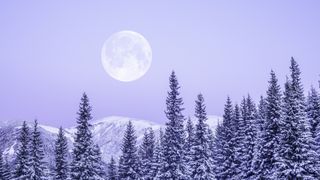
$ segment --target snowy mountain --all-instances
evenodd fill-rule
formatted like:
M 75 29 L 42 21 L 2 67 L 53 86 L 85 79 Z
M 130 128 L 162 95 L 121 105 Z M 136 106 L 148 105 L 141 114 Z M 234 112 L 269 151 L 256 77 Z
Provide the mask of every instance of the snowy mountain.
M 164 131 L 165 126 L 160 124 L 144 120 L 137 119 L 125 117 L 116 116 L 112 116 L 101 119 L 92 122 L 92 130 L 94 143 L 98 144 L 100 146 L 104 162 L 108 162 L 112 156 L 114 156 L 116 160 L 120 155 L 121 151 L 122 138 L 128 123 L 131 120 L 134 126 L 136 133 L 138 145 L 142 142 L 143 134 L 147 128 L 151 128 L 155 131 L 157 136 L 158 136 L 161 127 Z M 22 122 L 19 123 L 15 122 L 0 122 L 0 149 L 12 164 L 14 160 L 14 155 L 17 148 L 17 139 Z M 54 144 L 56 137 L 58 133 L 58 128 L 44 125 L 39 125 L 39 128 L 44 144 L 46 160 L 51 170 L 53 166 L 54 158 Z M 75 127 L 65 129 L 65 134 L 68 140 L 70 151 L 69 155 L 71 159 L 71 150 L 73 146 L 73 138 L 76 131 Z M 217 125 L 219 120 L 223 118 L 216 116 L 210 116 L 207 122 L 210 128 L 214 130 Z M 33 123 L 29 123 L 30 130 L 32 129 Z

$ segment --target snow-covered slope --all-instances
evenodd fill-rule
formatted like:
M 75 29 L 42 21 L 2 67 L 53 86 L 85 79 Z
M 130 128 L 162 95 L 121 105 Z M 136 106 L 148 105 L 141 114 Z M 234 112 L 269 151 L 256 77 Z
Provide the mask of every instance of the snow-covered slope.
M 9 162 L 13 163 L 17 146 L 17 140 L 19 135 L 19 131 L 21 127 L 22 126 L 15 123 L 13 124 L 7 124 L 7 126 L 1 126 L 0 129 L 0 149 Z M 50 169 L 53 168 L 54 164 L 53 165 L 54 159 L 54 145 L 58 130 L 57 128 L 41 125 L 39 125 L 39 130 L 41 133 L 41 135 L 44 145 L 45 161 L 47 162 Z M 28 126 L 31 131 L 33 124 L 29 122 Z M 68 143 L 72 145 L 71 141 L 72 140 L 68 139 Z M 70 155 L 69 153 L 69 157 L 71 157 Z M 68 132 L 65 133 L 68 134 Z
M 133 123 L 135 130 L 137 138 L 137 143 L 140 144 L 144 133 L 147 128 L 152 128 L 157 134 L 161 127 L 161 125 L 148 121 L 131 118 L 115 116 L 112 116 L 95 121 L 92 123 L 93 127 L 92 131 L 93 133 L 93 138 L 94 142 L 100 146 L 103 156 L 103 161 L 109 161 L 112 155 L 116 158 L 119 157 L 121 150 L 121 146 L 125 130 L 128 123 L 130 121 Z
M 130 120 L 133 124 L 136 132 L 137 139 L 137 143 L 141 144 L 142 139 L 144 133 L 147 128 L 151 128 L 155 131 L 157 136 L 158 136 L 161 127 L 164 131 L 165 126 L 160 124 L 154 123 L 149 121 L 125 117 L 116 116 L 112 116 L 90 122 L 92 123 L 92 130 L 94 143 L 100 146 L 102 153 L 102 157 L 105 162 L 109 161 L 111 156 L 113 156 L 117 159 L 121 152 L 121 147 L 123 135 L 125 131 L 127 125 Z M 0 149 L 9 160 L 12 161 L 17 147 L 17 138 L 19 134 L 19 129 L 21 128 L 21 124 L 13 123 L 11 124 L 7 122 L 5 123 L 0 123 Z M 42 133 L 43 140 L 45 149 L 46 160 L 49 164 L 49 166 L 53 167 L 54 157 L 53 150 L 54 152 L 54 142 L 57 136 L 58 132 L 58 128 L 53 127 L 44 125 L 39 125 L 39 128 Z M 76 127 L 72 127 L 74 128 L 65 129 L 65 133 L 69 143 L 70 153 L 73 146 L 73 138 L 76 131 Z M 208 120 L 207 122 L 210 128 L 213 130 L 215 129 L 218 123 L 222 118 L 215 116 L 208 116 Z M 32 128 L 32 122 L 28 125 Z

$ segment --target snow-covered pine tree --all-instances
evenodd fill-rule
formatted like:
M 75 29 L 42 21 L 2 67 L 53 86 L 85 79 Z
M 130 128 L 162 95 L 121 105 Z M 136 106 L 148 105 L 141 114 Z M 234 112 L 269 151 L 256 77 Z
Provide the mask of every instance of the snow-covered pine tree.
M 151 163 L 151 165 L 148 175 L 149 173 L 149 177 L 155 178 L 157 175 L 158 174 L 161 162 L 161 156 L 162 150 L 161 145 L 159 140 L 157 143 L 156 141 L 154 152 Z
M 118 180 L 117 170 L 117 166 L 115 161 L 113 157 L 111 157 L 111 159 L 109 163 L 108 162 L 107 171 L 107 180 Z
M 190 117 L 189 117 L 187 121 L 186 128 L 186 133 L 187 135 L 185 145 L 185 149 L 188 153 L 190 151 L 192 146 L 193 146 L 195 142 L 194 143 L 195 139 L 195 129 L 192 121 Z
M 158 174 L 162 160 L 162 147 L 164 140 L 163 138 L 164 134 L 162 130 L 160 128 L 159 137 L 155 144 L 154 152 L 151 164 L 151 167 L 149 172 L 149 176 L 155 179 Z
M 143 141 L 140 147 L 140 152 L 141 170 L 141 178 L 147 180 L 152 180 L 153 178 L 153 174 L 151 171 L 152 161 L 154 156 L 155 146 L 155 139 L 154 130 L 153 132 L 152 128 L 148 128 L 145 132 L 143 139 Z
M 3 157 L 3 153 L 0 153 L 0 180 L 10 180 L 10 173 L 8 168 L 10 167 L 6 166 L 7 163 L 4 161 Z
M 245 154 L 246 154 L 246 147 L 244 147 L 246 143 L 245 141 L 245 137 L 246 137 L 245 131 L 248 125 L 247 124 L 246 116 L 247 112 L 247 103 L 245 98 L 244 97 L 239 106 L 237 104 L 235 107 L 235 117 L 234 117 L 238 122 L 238 126 L 236 134 L 236 140 L 237 144 L 235 146 L 235 160 L 232 168 L 233 168 L 236 173 L 234 176 L 234 179 L 243 179 L 243 173 L 245 172 L 243 166 L 242 166 L 244 162 L 243 162 Z
M 317 155 L 316 159 L 317 163 L 315 166 L 317 166 L 319 169 L 320 171 L 320 122 L 320 97 L 318 93 L 315 88 L 312 87 L 311 90 L 308 95 L 307 108 L 307 114 L 310 122 L 311 128 L 311 134 L 313 138 L 312 147 L 312 148 L 316 153 Z
M 185 157 L 184 159 L 185 153 L 183 148 L 185 142 L 184 121 L 184 117 L 182 113 L 184 109 L 182 106 L 183 104 L 183 100 L 180 96 L 180 92 L 179 91 L 180 87 L 176 76 L 173 70 L 169 80 L 169 84 L 170 90 L 167 97 L 166 102 L 167 107 L 165 112 L 166 116 L 169 121 L 166 124 L 166 129 L 165 129 L 163 146 L 162 159 L 160 170 L 157 177 L 159 179 L 186 179 L 187 175 L 185 161 Z
M 6 180 L 5 175 L 5 171 L 3 157 L 3 153 L 0 153 L 0 180 Z
M 291 79 L 286 81 L 283 103 L 283 120 L 281 128 L 281 133 L 279 157 L 279 161 L 277 164 L 277 173 L 278 179 L 319 179 L 319 176 L 314 166 L 315 162 L 315 153 L 311 147 L 311 141 L 312 139 L 310 131 L 309 123 L 305 110 L 305 99 L 300 77 L 301 72 L 298 65 L 296 61 L 292 58 L 290 67 L 291 73 Z
M 317 91 L 314 87 L 311 87 L 311 89 L 308 95 L 307 102 L 307 110 L 306 108 L 308 118 L 309 118 L 311 129 L 310 128 L 311 132 L 313 138 L 316 138 L 316 130 L 319 125 L 320 121 L 320 99 L 319 95 Z
M 255 179 L 277 179 L 274 177 L 275 167 L 277 160 L 277 152 L 279 149 L 279 142 L 281 122 L 281 106 L 282 108 L 281 101 L 282 101 L 281 96 L 281 90 L 278 84 L 278 80 L 273 70 L 272 72 L 271 70 L 269 84 L 267 92 L 267 96 L 265 102 L 260 101 L 259 110 L 259 119 L 264 119 L 264 122 L 258 131 L 258 138 L 255 158 L 253 168 L 253 172 L 255 172 Z
M 35 180 L 41 180 L 46 179 L 46 177 L 45 172 L 46 168 L 44 160 L 44 156 L 43 143 L 41 138 L 41 134 L 39 130 L 38 129 L 38 124 L 37 120 L 35 120 L 31 138 L 30 151 L 30 179 Z
M 5 175 L 5 171 L 3 157 L 3 153 L 0 153 L 0 180 L 6 180 Z
M 7 157 L 6 155 L 3 159 L 3 161 L 4 165 L 3 163 L 4 171 L 4 178 L 8 180 L 11 180 L 12 178 L 11 168 L 9 162 L 7 158 Z
M 224 159 L 223 153 L 224 139 L 224 132 L 221 124 L 218 120 L 217 128 L 216 126 L 214 138 L 213 144 L 214 142 L 214 147 L 212 150 L 212 161 L 214 166 L 213 166 L 216 178 L 217 179 L 218 179 L 218 175 L 221 171 L 220 167 L 219 166 L 223 163 Z
M 89 180 L 94 179 L 95 172 L 94 168 L 93 151 L 93 147 L 92 134 L 90 129 L 92 125 L 88 122 L 92 119 L 91 112 L 91 107 L 89 103 L 89 97 L 84 93 L 81 99 L 78 115 L 77 121 L 77 125 L 76 129 L 77 129 L 75 136 L 73 152 L 73 158 L 71 164 L 71 178 L 75 180 Z
M 188 169 L 188 171 L 186 172 L 192 173 L 192 161 L 193 155 L 191 150 L 195 143 L 195 132 L 193 123 L 190 117 L 189 117 L 187 121 L 186 128 L 185 127 L 187 137 L 186 138 L 185 146 L 184 148 L 186 153 L 185 154 L 185 159 L 186 165 Z
M 266 120 L 267 108 L 267 104 L 266 99 L 262 96 L 260 96 L 260 100 L 258 105 L 257 118 L 257 133 L 264 131 L 264 124 Z
M 206 109 L 203 96 L 204 95 L 200 94 L 197 97 L 195 109 L 195 116 L 198 120 L 196 125 L 195 132 L 195 142 L 191 149 L 192 153 L 192 169 L 191 178 L 197 180 L 201 180 L 214 179 L 214 171 L 212 162 L 210 158 L 209 140 L 208 133 L 208 126 L 206 123 L 207 118 Z
M 221 127 L 222 131 L 223 131 L 221 139 L 221 148 L 217 153 L 219 154 L 217 154 L 221 159 L 219 164 L 216 164 L 216 173 L 215 177 L 218 179 L 230 179 L 234 176 L 235 172 L 233 172 L 232 166 L 234 162 L 235 154 L 235 131 L 234 116 L 232 103 L 230 98 L 228 97 L 224 108 L 223 123 L 222 121 Z
M 30 164 L 30 152 L 29 154 L 30 148 L 30 138 L 29 129 L 27 125 L 26 121 L 24 121 L 22 126 L 20 130 L 20 134 L 18 138 L 18 146 L 16 158 L 15 162 L 16 162 L 14 175 L 14 179 L 19 180 L 21 180 L 26 179 L 30 177 L 30 170 L 29 172 Z
M 105 166 L 102 160 L 101 151 L 99 146 L 95 144 L 94 146 L 93 144 L 93 150 L 92 148 L 93 154 L 93 163 L 94 161 L 93 168 L 95 173 L 94 178 L 96 180 L 101 180 L 105 179 L 106 175 L 104 167 L 105 167 Z
M 238 104 L 235 104 L 234 109 L 232 125 L 233 137 L 230 141 L 233 142 L 234 146 L 234 150 L 233 155 L 234 153 L 234 159 L 232 164 L 230 168 L 230 172 L 234 172 L 233 173 L 233 174 L 231 173 L 231 179 L 238 179 L 241 173 L 241 167 L 240 169 L 241 161 L 241 156 L 238 155 L 242 153 L 241 144 L 240 142 L 243 140 L 243 136 L 241 136 L 240 126 L 242 119 L 241 114 L 241 110 Z
M 54 175 L 56 180 L 66 180 L 69 176 L 69 170 L 67 158 L 68 147 L 67 140 L 64 134 L 62 127 L 61 128 L 60 126 L 59 131 L 57 138 L 55 142 L 55 170 Z
M 213 132 L 210 128 L 208 128 L 208 132 L 209 142 L 208 141 L 209 147 L 209 152 L 211 161 L 213 165 L 213 170 L 215 171 L 214 157 L 215 153 L 215 136 Z
M 122 153 L 120 157 L 118 171 L 118 175 L 120 179 L 133 180 L 139 179 L 140 177 L 139 157 L 138 157 L 136 144 L 137 138 L 135 134 L 135 131 L 131 121 L 129 121 L 123 138 L 122 149 Z
M 241 133 L 240 135 L 241 141 L 237 143 L 240 143 L 240 155 L 241 161 L 240 168 L 241 170 L 240 179 L 250 178 L 253 174 L 251 171 L 252 162 L 254 157 L 254 152 L 256 136 L 256 109 L 254 103 L 251 98 L 249 94 L 247 97 L 248 98 L 244 98 L 241 104 L 241 111 L 242 121 L 241 119 L 242 124 L 241 125 L 239 124 L 240 131 Z

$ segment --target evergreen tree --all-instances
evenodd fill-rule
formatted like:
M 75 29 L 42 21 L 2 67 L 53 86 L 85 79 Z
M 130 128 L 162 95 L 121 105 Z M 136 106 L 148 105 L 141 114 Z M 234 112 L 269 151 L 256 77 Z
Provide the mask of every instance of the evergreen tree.
M 139 161 L 136 144 L 137 138 L 135 134 L 135 131 L 131 121 L 129 121 L 124 136 L 122 147 L 122 153 L 120 157 L 118 171 L 119 178 L 122 179 L 132 180 L 140 178 Z
M 187 121 L 186 128 L 186 133 L 187 135 L 184 150 L 185 148 L 185 160 L 186 164 L 188 167 L 188 172 L 191 172 L 192 168 L 191 169 L 192 161 L 192 157 L 193 155 L 191 150 L 195 144 L 195 132 L 193 123 L 190 117 L 189 117 Z
M 215 152 L 215 136 L 213 132 L 210 128 L 208 128 L 208 132 L 209 142 L 208 141 L 209 146 L 209 150 L 210 158 L 213 166 L 214 172 L 215 170 L 214 160 Z
M 3 157 L 3 153 L 1 153 L 0 156 L 0 180 L 6 180 L 5 176 L 5 172 L 3 159 L 2 155 Z
M 104 169 L 104 164 L 102 160 L 101 153 L 100 149 L 98 145 L 94 145 L 93 148 L 93 167 L 95 175 L 94 174 L 94 179 L 97 180 L 101 180 L 105 179 L 106 175 Z
M 190 151 L 195 142 L 194 143 L 195 139 L 195 132 L 193 123 L 190 117 L 189 117 L 187 121 L 186 130 L 187 135 L 185 145 L 185 149 L 188 153 Z
M 4 167 L 3 156 L 2 158 L 3 154 L 2 152 L 0 155 L 0 180 L 6 180 L 5 177 L 5 172 Z
M 229 179 L 233 177 L 235 173 L 233 170 L 232 166 L 234 162 L 235 154 L 235 140 L 236 126 L 234 118 L 233 109 L 232 103 L 230 98 L 228 96 L 225 106 L 224 110 L 223 121 L 221 126 L 221 130 L 222 132 L 220 137 L 221 139 L 221 149 L 217 152 L 216 156 L 220 158 L 219 164 L 216 165 L 216 178 L 219 179 Z
M 183 124 L 184 124 L 184 116 L 182 115 L 183 107 L 182 109 L 183 101 L 179 91 L 180 87 L 176 76 L 173 71 L 169 79 L 170 89 L 166 102 L 167 107 L 165 112 L 166 116 L 169 121 L 166 123 L 166 127 L 164 137 L 162 157 L 162 161 L 159 174 L 158 172 L 158 179 L 186 179 L 187 174 L 186 170 L 185 159 L 185 153 L 183 148 L 185 141 L 185 136 Z
M 312 87 L 310 92 L 308 96 L 307 107 L 307 116 L 308 116 L 311 127 L 310 132 L 311 130 L 311 135 L 313 139 L 312 145 L 312 149 L 316 152 L 317 156 L 315 158 L 317 162 L 315 165 L 319 170 L 317 171 L 320 171 L 320 126 L 320 97 L 317 91 Z
M 267 103 L 266 99 L 262 96 L 261 95 L 258 107 L 257 116 L 257 134 L 263 132 L 264 130 L 264 124 L 266 120 L 267 114 Z M 257 137 L 259 137 L 258 135 Z
M 218 122 L 217 126 L 215 130 L 214 143 L 214 147 L 212 150 L 212 161 L 214 166 L 213 166 L 216 178 L 217 179 L 219 179 L 219 175 L 221 171 L 220 165 L 224 162 L 223 149 L 224 143 L 224 132 L 222 126 L 219 121 Z
M 30 165 L 30 156 L 29 152 L 30 144 L 30 138 L 29 129 L 26 122 L 24 121 L 22 126 L 20 130 L 20 134 L 18 138 L 18 143 L 19 143 L 17 151 L 16 159 L 16 163 L 14 175 L 14 179 L 21 180 L 23 180 L 29 178 L 30 173 L 29 169 Z
M 319 177 L 314 166 L 315 162 L 314 161 L 315 154 L 311 147 L 311 136 L 309 124 L 305 110 L 305 100 L 302 86 L 300 76 L 300 70 L 298 65 L 292 57 L 290 66 L 291 74 L 291 80 L 286 82 L 285 87 L 283 110 L 284 114 L 283 121 L 281 128 L 281 133 L 279 157 L 278 167 L 277 174 L 279 179 L 319 179 Z
M 71 178 L 75 180 L 87 180 L 94 179 L 95 176 L 94 163 L 92 134 L 90 129 L 92 125 L 88 122 L 92 119 L 91 112 L 91 107 L 89 104 L 89 100 L 86 94 L 84 93 L 81 99 L 78 115 L 77 124 L 76 130 L 77 129 L 75 136 L 73 154 L 73 158 L 71 164 Z
M 30 152 L 30 175 L 30 179 L 35 180 L 39 180 L 46 179 L 45 174 L 45 169 L 46 169 L 44 160 L 44 156 L 43 143 L 41 138 L 41 134 L 39 130 L 38 129 L 38 123 L 36 119 L 34 122 L 34 126 L 32 134 Z
M 111 157 L 111 159 L 108 165 L 107 170 L 108 170 L 107 173 L 107 180 L 117 180 L 118 178 L 117 174 L 117 170 L 116 163 L 113 157 Z
M 254 155 L 255 144 L 256 136 L 256 109 L 254 104 L 250 96 L 248 94 L 248 97 L 243 99 L 242 103 L 241 104 L 241 115 L 242 119 L 239 123 L 239 127 L 240 135 L 239 133 L 240 139 L 239 144 L 240 144 L 238 152 L 239 152 L 241 165 L 240 163 L 240 167 L 241 170 L 240 179 L 249 178 L 253 175 L 251 171 Z
M 140 152 L 141 168 L 141 178 L 144 179 L 148 180 L 153 179 L 153 173 L 151 172 L 151 168 L 154 155 L 155 147 L 155 138 L 154 131 L 150 128 L 146 130 L 144 135 L 142 144 L 140 148 Z
M 154 154 L 152 158 L 151 165 L 150 169 L 148 175 L 149 173 L 149 177 L 154 178 L 156 177 L 159 171 L 160 166 L 161 162 L 161 154 L 162 150 L 159 140 L 155 145 Z
M 234 108 L 233 121 L 233 138 L 230 140 L 233 142 L 234 146 L 234 160 L 231 166 L 230 171 L 231 172 L 233 172 L 231 179 L 236 179 L 240 176 L 241 172 L 241 167 L 240 169 L 241 161 L 242 156 L 238 156 L 242 153 L 241 145 L 242 146 L 240 142 L 243 140 L 242 131 L 240 131 L 240 125 L 244 124 L 242 122 L 241 112 L 240 108 L 238 104 L 235 104 Z
M 311 90 L 308 95 L 307 104 L 307 110 L 306 108 L 308 118 L 309 118 L 311 129 L 310 128 L 311 132 L 313 138 L 316 138 L 317 132 L 316 130 L 319 125 L 320 119 L 320 100 L 319 95 L 315 88 L 312 87 Z
M 265 106 L 263 101 L 260 103 L 259 112 L 260 119 L 265 119 L 263 125 L 259 131 L 259 140 L 257 141 L 258 145 L 258 153 L 255 160 L 254 172 L 256 173 L 256 179 L 275 179 L 274 175 L 276 162 L 278 158 L 277 157 L 277 151 L 279 148 L 279 142 L 281 122 L 281 92 L 280 87 L 278 84 L 278 80 L 274 72 L 271 70 L 271 77 L 269 82 L 269 86 L 267 92 L 267 96 L 266 100 L 265 109 L 260 106 Z
M 60 126 L 59 131 L 57 138 L 55 142 L 55 179 L 58 180 L 64 180 L 68 178 L 69 176 L 69 169 L 67 159 L 68 147 L 67 140 L 64 134 L 62 127 L 61 128 Z
M 4 161 L 3 157 L 3 153 L 0 153 L 0 180 L 10 180 L 10 176 L 9 167 L 8 167 L 6 162 Z
M 246 130 L 248 126 L 253 127 L 249 124 L 248 124 L 246 116 L 247 112 L 247 103 L 245 98 L 244 97 L 240 105 L 241 106 L 236 106 L 235 113 L 235 119 L 237 119 L 238 123 L 238 130 L 236 133 L 236 139 L 237 143 L 235 146 L 235 160 L 233 166 L 233 168 L 236 172 L 234 176 L 234 179 L 244 179 L 248 169 L 247 169 L 242 165 L 246 162 L 244 162 L 247 152 Z
M 156 178 L 159 172 L 160 166 L 162 161 L 161 161 L 163 149 L 162 148 L 164 140 L 163 137 L 164 136 L 163 133 L 162 129 L 160 129 L 159 138 L 156 143 L 155 145 L 154 152 L 151 164 L 150 172 L 149 173 L 151 178 Z
M 206 108 L 202 94 L 199 94 L 197 100 L 195 101 L 196 105 L 195 110 L 195 117 L 196 117 L 198 121 L 196 126 L 195 137 L 195 143 L 191 150 L 193 154 L 192 159 L 192 171 L 191 178 L 197 180 L 202 180 L 213 179 L 214 177 L 213 166 L 210 157 L 209 141 L 208 132 L 208 125 L 206 124 L 207 116 L 206 112 Z
M 4 158 L 4 163 L 3 161 L 4 165 L 3 163 L 4 171 L 4 178 L 8 180 L 11 180 L 12 179 L 11 175 L 12 177 L 11 168 L 9 162 L 6 156 Z

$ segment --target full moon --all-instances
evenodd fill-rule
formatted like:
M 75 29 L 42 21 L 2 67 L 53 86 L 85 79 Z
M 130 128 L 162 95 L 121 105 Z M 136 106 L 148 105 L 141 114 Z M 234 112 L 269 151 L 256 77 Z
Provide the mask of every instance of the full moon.
M 140 34 L 136 32 L 130 31 L 120 31 L 110 36 L 105 42 L 102 48 L 101 57 L 102 63 L 105 70 L 109 75 L 115 79 L 120 81 L 127 82 L 136 80 L 140 78 L 147 72 L 151 65 L 152 59 L 152 51 L 150 46 L 147 40 Z

